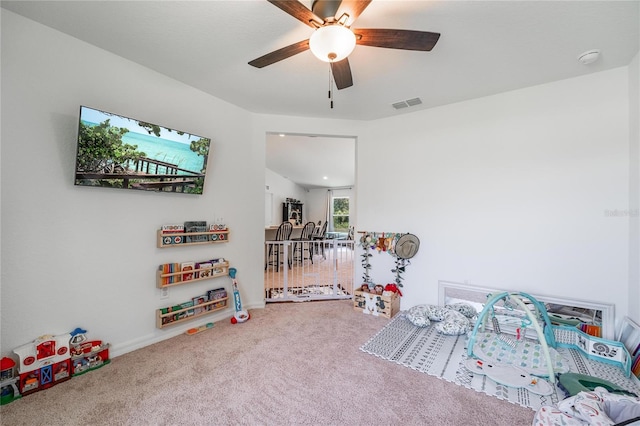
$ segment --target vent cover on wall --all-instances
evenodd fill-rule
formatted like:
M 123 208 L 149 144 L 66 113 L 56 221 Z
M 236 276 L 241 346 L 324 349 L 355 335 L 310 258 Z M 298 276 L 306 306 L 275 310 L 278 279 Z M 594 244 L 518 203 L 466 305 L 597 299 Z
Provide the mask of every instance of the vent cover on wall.
M 412 99 L 411 99 L 394 103 L 391 105 L 396 109 L 400 109 L 422 104 L 422 102 L 420 98 L 414 98 Z

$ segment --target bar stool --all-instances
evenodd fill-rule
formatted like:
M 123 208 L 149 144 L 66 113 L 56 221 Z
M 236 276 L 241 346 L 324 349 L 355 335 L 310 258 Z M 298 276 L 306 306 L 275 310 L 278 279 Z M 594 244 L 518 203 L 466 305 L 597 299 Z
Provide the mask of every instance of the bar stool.
M 325 221 L 322 227 L 317 227 L 314 231 L 312 238 L 314 242 L 314 253 L 317 248 L 321 249 L 322 254 L 323 258 L 326 258 L 325 251 L 325 243 L 322 241 L 326 239 L 326 232 L 328 221 Z M 319 252 L 321 250 L 317 250 Z
M 284 244 L 279 244 L 271 243 L 268 247 L 268 252 L 265 264 L 265 271 L 269 265 L 276 267 L 276 271 L 279 271 L 279 266 L 284 263 L 280 260 L 281 253 L 284 257 Z M 278 227 L 274 241 L 287 241 L 290 237 L 294 226 L 288 221 L 283 223 Z M 287 259 L 288 266 L 291 268 L 291 259 Z
M 302 263 L 306 259 L 310 260 L 313 265 L 313 254 L 312 235 L 315 229 L 315 223 L 311 221 L 305 224 L 301 233 L 301 237 L 292 239 L 294 242 L 293 249 L 294 261 L 296 260 Z M 306 249 L 309 257 L 305 257 L 304 253 Z M 296 259 L 296 254 L 298 256 Z

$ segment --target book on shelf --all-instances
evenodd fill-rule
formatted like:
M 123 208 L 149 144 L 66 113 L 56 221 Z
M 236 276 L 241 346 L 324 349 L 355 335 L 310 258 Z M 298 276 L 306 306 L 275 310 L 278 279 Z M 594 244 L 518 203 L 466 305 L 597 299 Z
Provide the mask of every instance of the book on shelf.
M 212 276 L 212 264 L 209 262 L 201 262 L 196 264 L 196 278 L 207 278 Z
M 180 272 L 180 264 L 176 263 L 167 263 L 159 266 L 159 270 L 161 273 L 161 281 L 162 285 L 166 285 L 181 281 L 177 275 L 170 275 L 176 272 Z
M 173 274 L 181 271 L 181 267 L 179 263 L 171 263 L 170 266 L 170 273 Z M 182 278 L 178 275 L 171 275 L 170 278 L 170 282 L 173 283 L 179 282 Z
M 193 280 L 194 278 L 195 270 L 195 262 L 190 261 L 188 262 L 182 262 L 180 266 L 181 278 L 182 281 L 186 281 Z
M 194 315 L 194 309 L 188 309 L 188 310 L 180 312 L 177 315 L 177 319 L 181 319 L 189 317 Z M 192 300 L 190 300 L 179 305 L 179 309 L 183 309 L 195 306 Z
M 194 314 L 198 314 L 203 312 L 209 310 L 209 305 L 205 306 L 197 306 L 203 304 L 207 302 L 209 297 L 205 294 L 201 294 L 203 295 L 197 296 L 192 299 L 194 307 Z
M 174 321 L 173 316 L 162 316 L 162 324 L 167 324 Z M 166 307 L 160 309 L 161 314 L 167 314 L 171 312 L 172 312 L 172 307 Z
M 162 324 L 166 324 L 185 318 L 194 314 L 194 310 L 190 309 L 185 311 L 180 311 L 182 310 L 191 307 L 194 305 L 193 301 L 189 301 L 178 305 L 168 306 L 170 307 L 161 308 L 160 311 L 162 315 Z M 169 315 L 165 315 L 172 313 L 175 312 L 175 314 Z
M 167 265 L 163 264 L 159 266 L 158 269 L 161 275 L 161 285 L 165 285 L 169 284 L 168 277 L 166 277 L 162 276 L 162 275 L 166 274 L 166 266 Z
M 214 301 L 219 301 L 210 305 L 210 309 L 218 309 L 227 306 L 227 300 L 220 300 L 227 297 L 227 293 L 225 288 L 218 288 L 211 290 L 207 291 L 208 300 L 211 302 Z
M 207 226 L 207 221 L 188 221 L 184 223 L 185 233 L 195 233 L 206 232 L 208 231 Z M 208 241 L 209 237 L 208 235 L 197 235 L 191 236 L 187 235 L 184 241 L 188 243 L 193 242 L 201 242 Z
M 175 233 L 184 233 L 185 229 L 185 228 L 183 224 L 169 224 L 167 225 L 162 225 L 161 230 L 162 234 Z

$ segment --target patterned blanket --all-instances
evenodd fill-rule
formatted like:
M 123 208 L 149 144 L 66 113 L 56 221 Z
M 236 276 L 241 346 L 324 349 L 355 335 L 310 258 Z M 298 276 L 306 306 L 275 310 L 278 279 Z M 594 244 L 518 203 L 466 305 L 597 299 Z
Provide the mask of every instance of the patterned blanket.
M 474 374 L 465 367 L 467 356 L 467 335 L 447 336 L 438 333 L 433 326 L 422 328 L 414 326 L 401 313 L 392 318 L 388 324 L 360 348 L 362 351 L 436 377 L 537 411 L 541 406 L 548 405 L 555 406 L 566 397 L 565 392 L 556 385 L 551 395 L 537 395 L 524 388 L 516 388 L 498 384 L 484 375 Z M 588 359 L 579 350 L 566 348 L 556 348 L 557 352 L 561 356 L 571 372 L 594 376 L 606 380 L 640 396 L 640 387 L 633 378 L 627 378 L 623 370 L 618 366 Z

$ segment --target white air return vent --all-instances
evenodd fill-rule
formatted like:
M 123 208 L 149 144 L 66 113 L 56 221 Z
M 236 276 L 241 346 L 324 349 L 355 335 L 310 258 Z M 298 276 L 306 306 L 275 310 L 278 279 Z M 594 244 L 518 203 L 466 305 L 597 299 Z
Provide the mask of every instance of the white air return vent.
M 401 109 L 418 105 L 422 104 L 422 102 L 420 98 L 413 98 L 411 99 L 394 103 L 392 105 L 394 109 Z

